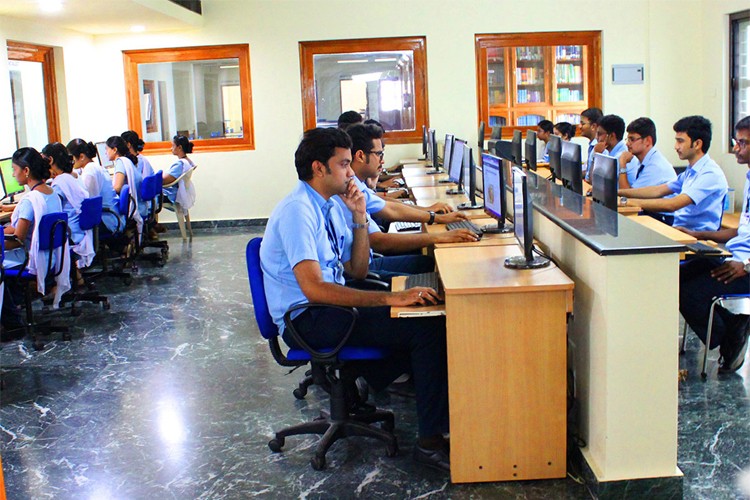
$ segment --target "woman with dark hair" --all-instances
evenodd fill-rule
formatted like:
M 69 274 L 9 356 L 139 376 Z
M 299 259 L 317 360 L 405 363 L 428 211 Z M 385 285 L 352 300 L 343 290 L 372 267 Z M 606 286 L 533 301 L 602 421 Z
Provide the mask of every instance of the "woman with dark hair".
M 81 172 L 78 178 L 90 196 L 101 196 L 103 209 L 101 230 L 103 234 L 113 234 L 119 227 L 124 228 L 124 219 L 119 213 L 117 196 L 114 190 L 109 174 L 97 163 L 93 161 L 97 153 L 96 148 L 93 143 L 77 138 L 70 141 L 67 146 L 67 150 L 73 158 L 74 163 L 73 168 Z
M 568 122 L 558 122 L 553 128 L 555 134 L 560 136 L 564 141 L 570 141 L 575 134 L 576 128 L 575 126 Z
M 193 151 L 193 143 L 189 141 L 187 137 L 181 135 L 177 135 L 173 137 L 171 153 L 178 158 L 176 162 L 172 164 L 168 171 L 163 173 L 163 184 L 168 184 L 172 183 L 176 180 L 184 173 L 194 166 L 193 162 L 186 156 Z M 163 188 L 163 195 L 173 204 L 178 196 L 179 185 Z M 193 205 L 191 202 L 187 208 Z
M 143 219 L 148 213 L 148 206 L 143 201 L 140 195 L 140 190 L 143 178 L 135 165 L 137 158 L 131 154 L 124 139 L 119 136 L 112 136 L 106 142 L 105 150 L 109 160 L 114 162 L 114 175 L 112 179 L 113 189 L 119 194 L 123 186 L 127 183 L 130 189 L 131 198 L 135 201 L 135 208 L 134 219 L 136 223 L 139 237 L 142 235 L 143 223 Z
M 72 242 L 71 248 L 78 257 L 77 264 L 79 268 L 84 268 L 90 265 L 95 255 L 92 230 L 85 231 L 80 228 L 79 221 L 81 210 L 81 205 L 84 199 L 88 198 L 89 194 L 80 183 L 72 174 L 74 163 L 73 159 L 65 147 L 59 141 L 47 145 L 42 151 L 43 156 L 50 162 L 51 183 L 53 190 L 61 197 L 63 210 L 68 216 L 69 237 Z
M 4 235 L 13 235 L 13 239 L 5 240 L 6 251 L 3 265 L 5 269 L 18 268 L 23 265 L 28 251 L 27 268 L 37 276 L 37 290 L 44 296 L 48 254 L 40 250 L 37 232 L 39 222 L 44 215 L 62 211 L 61 199 L 46 182 L 50 175 L 50 167 L 41 154 L 32 148 L 25 147 L 18 150 L 13 154 L 12 160 L 13 176 L 19 184 L 29 187 L 27 193 L 19 202 L 12 214 L 10 225 L 4 227 Z M 69 276 L 69 259 L 64 259 L 63 269 L 56 279 L 57 283 L 54 303 L 56 307 L 63 293 L 70 289 Z M 56 255 L 53 259 L 53 263 L 60 256 Z
M 130 153 L 137 158 L 136 166 L 144 178 L 154 173 L 153 169 L 148 159 L 143 155 L 141 153 L 144 147 L 145 143 L 135 131 L 129 130 L 122 133 L 121 136 L 124 139 L 128 146 Z

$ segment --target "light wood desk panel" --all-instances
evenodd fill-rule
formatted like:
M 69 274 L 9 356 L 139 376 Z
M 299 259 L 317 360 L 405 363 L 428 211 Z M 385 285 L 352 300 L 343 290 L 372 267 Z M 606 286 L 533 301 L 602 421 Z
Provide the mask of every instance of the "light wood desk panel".
M 686 244 L 698 242 L 696 238 L 674 228 L 649 216 L 629 215 L 628 218 L 641 224 L 679 243 Z
M 446 174 L 427 175 L 421 174 L 404 175 L 406 187 L 410 188 L 419 187 L 443 187 L 447 188 L 456 187 L 455 183 L 448 181 L 448 175 Z M 440 182 L 445 181 L 447 182 Z
M 446 202 L 459 203 L 467 199 L 464 193 L 454 195 L 450 195 L 445 192 L 450 188 L 448 187 L 439 186 L 441 187 L 415 187 L 411 189 L 413 198 L 421 205 L 425 204 L 424 200 L 433 200 Z

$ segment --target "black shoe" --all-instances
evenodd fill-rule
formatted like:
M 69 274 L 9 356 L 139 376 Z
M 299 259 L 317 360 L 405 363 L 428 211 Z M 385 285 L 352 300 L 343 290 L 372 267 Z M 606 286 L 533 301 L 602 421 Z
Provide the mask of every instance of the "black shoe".
M 748 343 L 748 331 L 743 331 L 742 336 L 740 340 L 732 343 L 726 347 L 722 346 L 721 350 L 722 354 L 718 371 L 721 373 L 734 373 L 744 364 Z
M 414 448 L 413 457 L 415 461 L 419 463 L 440 471 L 450 472 L 450 459 L 449 452 L 444 448 L 436 450 L 427 449 L 422 447 L 417 444 Z

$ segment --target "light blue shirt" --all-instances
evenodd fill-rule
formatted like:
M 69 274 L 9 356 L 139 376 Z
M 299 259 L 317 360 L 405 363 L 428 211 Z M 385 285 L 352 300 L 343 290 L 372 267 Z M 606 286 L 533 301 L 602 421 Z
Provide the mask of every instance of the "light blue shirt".
M 606 149 L 605 154 L 618 159 L 628 149 L 624 140 L 614 146 L 611 151 L 607 150 Z
M 30 200 L 26 196 L 19 201 L 15 210 L 18 211 L 19 219 L 24 219 L 30 222 L 26 237 L 25 246 L 26 250 L 30 249 L 32 236 L 34 231 L 35 222 L 33 206 Z M 26 253 L 23 248 L 16 248 L 5 251 L 3 263 L 3 268 L 10 269 L 20 266 L 24 263 Z M 44 214 L 54 213 L 62 211 L 62 204 L 60 196 L 54 192 L 51 195 L 43 194 L 46 203 Z M 54 256 L 53 258 L 53 266 L 54 264 Z
M 746 263 L 750 257 L 750 171 L 747 172 L 744 188 L 744 195 L 739 225 L 737 231 L 737 235 L 726 243 L 726 249 L 732 253 L 731 260 L 736 260 Z
M 178 160 L 170 166 L 168 174 L 176 179 L 180 177 L 183 173 L 184 168 L 182 160 Z M 175 184 L 174 186 L 163 188 L 163 194 L 168 198 L 171 203 L 175 203 L 176 196 L 178 189 L 178 184 Z
M 591 170 L 593 166 L 594 154 L 594 148 L 598 142 L 597 138 L 592 138 L 588 145 L 588 149 L 585 173 L 585 180 L 590 183 L 590 178 Z
M 319 263 L 323 280 L 329 283 L 344 284 L 343 264 L 351 259 L 352 235 L 340 206 L 331 199 L 327 201 L 304 181 L 299 181 L 295 189 L 275 207 L 267 224 L 260 250 L 260 256 L 266 295 L 270 313 L 280 332 L 284 331 L 283 315 L 291 306 L 308 302 L 297 281 L 293 271 L 294 267 L 302 261 L 309 260 Z M 331 231 L 326 226 L 326 217 L 323 213 L 328 213 Z M 301 310 L 292 316 L 300 314 Z
M 675 170 L 666 158 L 654 147 L 645 156 L 642 163 L 635 156 L 627 166 L 627 175 L 628 181 L 632 188 L 636 188 L 666 184 L 675 180 L 677 177 Z
M 143 177 L 152 176 L 154 172 L 149 160 L 144 156 L 142 154 L 138 154 L 137 157 L 138 160 L 137 167 Z
M 546 142 L 545 145 L 542 157 L 542 162 L 547 163 L 549 163 L 549 154 L 548 150 L 549 142 Z
M 674 212 L 674 225 L 697 231 L 715 231 L 719 229 L 723 211 L 723 201 L 728 189 L 726 178 L 720 167 L 706 154 L 693 165 L 689 167 L 673 181 L 666 185 L 676 194 L 685 194 L 690 197 L 693 203 Z
M 79 221 L 79 215 L 80 207 L 77 208 L 72 205 L 57 185 L 53 185 L 52 188 L 55 193 L 61 198 L 63 211 L 68 215 L 68 227 L 70 231 L 70 237 L 74 244 L 80 243 L 84 236 L 84 231 L 80 228 Z
M 385 206 L 386 202 L 364 183 L 355 176 L 353 180 L 358 187 L 364 194 L 366 201 L 366 209 L 368 213 L 368 235 L 376 232 L 380 232 L 380 228 L 373 219 L 374 214 L 381 211 Z M 353 223 L 352 214 L 348 207 L 347 208 L 343 201 L 338 195 L 333 198 L 340 206 L 345 217 L 349 229 Z
M 140 215 L 144 218 L 148 216 L 148 204 L 145 203 L 141 197 L 140 191 L 143 178 L 138 168 L 134 167 L 134 178 L 135 186 L 129 186 L 131 195 L 135 194 L 137 196 L 139 211 Z M 114 172 L 123 174 L 125 177 L 125 182 L 128 183 L 127 173 L 123 163 L 125 161 L 131 161 L 127 158 L 118 158 L 115 163 Z

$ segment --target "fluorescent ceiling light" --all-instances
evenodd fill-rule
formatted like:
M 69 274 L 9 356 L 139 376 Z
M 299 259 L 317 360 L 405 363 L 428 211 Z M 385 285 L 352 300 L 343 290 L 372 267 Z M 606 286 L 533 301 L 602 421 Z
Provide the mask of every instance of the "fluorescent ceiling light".
M 130 27 L 131 31 L 137 33 L 144 32 L 145 30 L 145 26 L 141 25 L 134 25 Z
M 62 11 L 63 7 L 62 0 L 39 0 L 39 6 L 42 11 L 48 13 L 54 13 Z
M 338 60 L 337 62 L 341 64 L 361 63 L 365 63 L 369 62 L 368 59 L 353 59 L 349 60 Z
M 221 69 L 228 69 L 239 68 L 239 65 L 222 65 L 218 67 Z
M 395 58 L 378 58 L 374 59 L 374 62 L 395 62 L 399 59 Z

